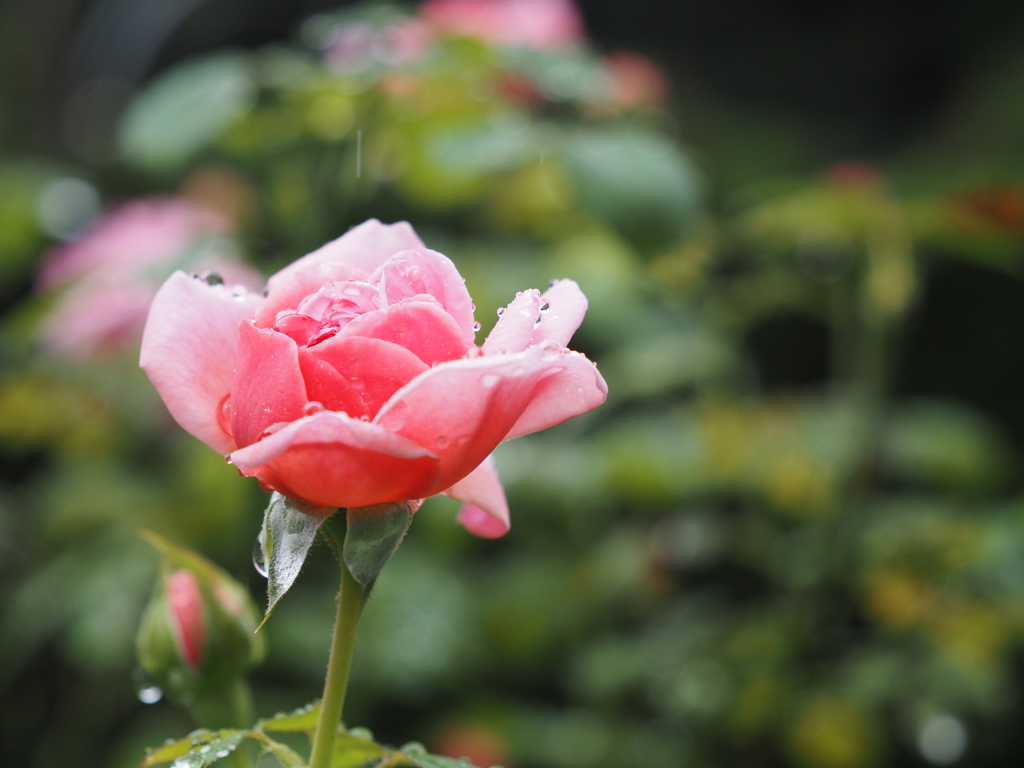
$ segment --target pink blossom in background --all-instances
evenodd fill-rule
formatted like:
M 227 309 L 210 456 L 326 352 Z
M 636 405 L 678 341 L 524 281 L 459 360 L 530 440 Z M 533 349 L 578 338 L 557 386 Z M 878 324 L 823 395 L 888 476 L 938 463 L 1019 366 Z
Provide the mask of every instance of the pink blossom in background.
M 659 67 L 647 57 L 634 52 L 620 51 L 605 55 L 604 60 L 610 79 L 610 87 L 613 103 L 621 109 L 634 109 L 645 107 L 663 105 L 667 99 L 669 91 L 668 79 Z
M 346 24 L 339 30 L 337 38 L 325 54 L 326 61 L 333 69 L 343 72 L 362 72 L 378 62 L 390 66 L 401 66 L 416 62 L 426 54 L 434 40 L 434 30 L 422 20 L 410 17 L 398 20 L 380 29 L 364 22 L 353 22 Z
M 162 281 L 177 268 L 218 273 L 227 284 L 259 285 L 262 277 L 232 254 L 197 249 L 204 239 L 227 233 L 228 221 L 218 214 L 174 198 L 154 197 L 131 202 L 105 215 L 78 240 L 51 251 L 40 272 L 36 287 L 43 291 L 63 291 L 42 326 L 40 338 L 47 351 L 79 361 L 138 342 L 150 305 Z
M 478 536 L 497 537 L 509 529 L 508 507 L 490 455 L 501 441 L 550 427 L 602 404 L 608 387 L 592 362 L 565 347 L 585 315 L 587 301 L 574 281 L 562 279 L 542 293 L 534 288 L 517 294 L 481 347 L 476 345 L 472 300 L 454 264 L 442 254 L 427 249 L 408 223 L 385 225 L 372 219 L 270 277 L 265 295 L 235 292 L 176 271 L 162 287 L 152 307 L 142 343 L 140 362 L 173 416 L 183 428 L 232 461 L 242 473 L 287 496 L 321 507 L 359 507 L 446 494 L 464 502 L 459 521 Z
M 582 19 L 576 6 L 571 0 L 428 0 L 420 6 L 420 16 L 440 31 L 449 35 L 473 37 L 493 45 L 519 46 L 538 49 L 556 49 L 572 46 L 583 42 L 585 34 Z

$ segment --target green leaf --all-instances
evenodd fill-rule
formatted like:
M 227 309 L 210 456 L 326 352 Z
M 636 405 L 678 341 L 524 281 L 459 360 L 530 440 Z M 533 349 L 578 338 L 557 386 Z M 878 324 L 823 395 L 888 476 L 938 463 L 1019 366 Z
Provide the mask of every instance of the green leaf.
M 266 622 L 276 604 L 296 580 L 319 528 L 332 511 L 328 508 L 319 508 L 306 505 L 275 492 L 266 511 L 262 529 L 259 538 L 268 580 L 268 605 L 266 613 L 258 629 Z
M 410 742 L 402 747 L 399 754 L 411 765 L 421 768 L 473 768 L 472 764 L 465 758 L 456 759 L 429 754 L 422 744 L 415 742 Z M 399 762 L 391 764 L 398 766 L 407 764 Z
M 399 546 L 412 521 L 413 507 L 411 502 L 404 501 L 347 509 L 347 528 L 343 551 L 343 559 L 353 577 L 364 587 L 369 587 Z
M 320 709 L 319 704 L 310 704 L 287 714 L 280 714 L 272 718 L 261 721 L 255 726 L 257 730 L 273 732 L 304 732 L 309 733 L 315 731 L 319 716 Z
M 205 768 L 232 753 L 244 739 L 250 735 L 249 731 L 226 729 L 213 732 L 203 730 L 195 731 L 183 739 L 167 744 L 148 754 L 142 764 L 142 768 L 173 761 L 172 768 Z
M 251 77 L 247 58 L 237 53 L 228 53 L 185 62 L 173 68 L 159 78 L 131 103 L 121 127 L 120 142 L 122 152 L 128 159 L 148 168 L 159 170 L 173 167 L 185 161 L 198 151 L 213 143 L 236 118 L 249 109 L 255 98 L 255 86 Z
M 265 753 L 270 753 L 279 761 L 284 768 L 305 768 L 307 764 L 307 760 L 286 745 L 269 738 L 269 737 L 258 731 L 254 731 L 249 735 L 261 743 Z
M 331 768 L 367 768 L 380 765 L 389 751 L 371 740 L 361 738 L 343 730 L 339 730 L 335 740 L 331 761 Z

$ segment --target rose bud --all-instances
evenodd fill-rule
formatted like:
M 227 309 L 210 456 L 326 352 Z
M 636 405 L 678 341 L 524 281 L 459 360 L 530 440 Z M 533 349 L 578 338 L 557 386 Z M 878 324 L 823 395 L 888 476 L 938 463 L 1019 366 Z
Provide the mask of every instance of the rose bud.
M 144 335 L 140 363 L 178 423 L 266 487 L 316 508 L 357 507 L 419 499 L 442 493 L 465 503 L 459 521 L 478 536 L 497 537 L 509 530 L 508 505 L 489 455 L 501 441 L 550 427 L 602 404 L 608 388 L 593 362 L 565 347 L 584 317 L 588 302 L 573 280 L 555 281 L 545 293 L 533 289 L 517 293 L 481 347 L 475 344 L 474 304 L 454 264 L 442 254 L 427 249 L 407 222 L 388 226 L 372 219 L 271 276 L 265 294 L 234 291 L 178 272 L 169 278 L 155 298 Z
M 247 592 L 226 573 L 196 553 L 172 544 L 149 531 L 142 535 L 162 552 L 160 575 L 152 598 L 144 614 L 137 641 L 139 665 L 169 697 L 190 707 L 201 721 L 210 720 L 205 714 L 212 713 L 211 727 L 230 725 L 217 712 L 225 695 L 239 684 L 246 669 L 261 659 L 263 654 L 263 636 L 254 635 L 259 615 Z

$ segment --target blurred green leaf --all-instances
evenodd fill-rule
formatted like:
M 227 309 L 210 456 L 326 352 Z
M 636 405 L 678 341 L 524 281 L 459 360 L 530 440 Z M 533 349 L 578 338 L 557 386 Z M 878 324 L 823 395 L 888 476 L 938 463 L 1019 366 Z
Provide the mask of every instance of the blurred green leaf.
M 132 102 L 123 120 L 120 137 L 121 151 L 131 161 L 152 170 L 163 170 L 175 167 L 210 145 L 241 115 L 251 106 L 255 97 L 255 86 L 251 76 L 247 57 L 237 53 L 223 53 L 181 63 L 164 73 Z

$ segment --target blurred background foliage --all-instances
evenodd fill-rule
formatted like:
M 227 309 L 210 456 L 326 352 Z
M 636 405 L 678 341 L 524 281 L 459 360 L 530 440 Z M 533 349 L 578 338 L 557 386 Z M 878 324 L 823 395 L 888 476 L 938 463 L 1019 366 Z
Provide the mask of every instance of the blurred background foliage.
M 0 745 L 11 766 L 136 766 L 143 747 L 192 728 L 184 712 L 152 696 L 152 682 L 135 671 L 134 634 L 157 575 L 157 555 L 136 537 L 141 526 L 204 552 L 263 599 L 264 584 L 249 562 L 266 496 L 172 423 L 136 365 L 139 305 L 171 270 L 245 261 L 267 274 L 368 217 L 410 220 L 430 246 L 451 256 L 467 279 L 485 333 L 517 290 L 572 276 L 590 297 L 590 311 L 573 344 L 599 363 L 610 384 L 609 404 L 582 419 L 502 446 L 495 456 L 513 508 L 513 531 L 501 541 L 478 541 L 453 524 L 455 504 L 432 499 L 381 579 L 364 618 L 347 718 L 395 744 L 418 738 L 436 751 L 519 768 L 710 766 L 845 768 L 924 764 L 1005 765 L 1021 749 L 1024 702 L 1024 500 L 1019 459 L 1024 440 L 1024 207 L 1023 14 L 1014 2 L 881 4 L 584 2 L 581 12 L 591 40 L 520 46 L 499 37 L 455 35 L 411 7 L 206 0 L 7 0 L 0 11 Z M 267 659 L 251 676 L 259 715 L 299 706 L 320 693 L 332 616 L 335 565 L 322 547 L 266 629 Z M 179 204 L 204 211 L 205 223 L 150 237 L 144 221 L 122 237 L 124 260 L 104 268 L 116 246 L 70 249 L 131 218 L 120 205 L 143 196 L 154 211 Z

